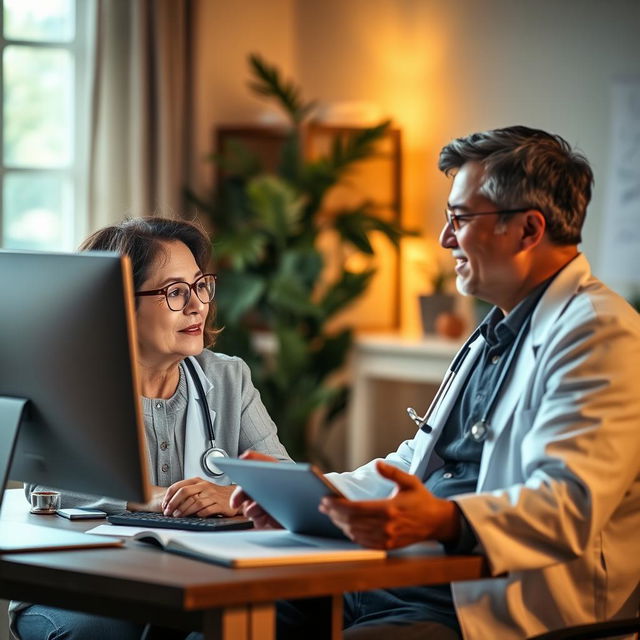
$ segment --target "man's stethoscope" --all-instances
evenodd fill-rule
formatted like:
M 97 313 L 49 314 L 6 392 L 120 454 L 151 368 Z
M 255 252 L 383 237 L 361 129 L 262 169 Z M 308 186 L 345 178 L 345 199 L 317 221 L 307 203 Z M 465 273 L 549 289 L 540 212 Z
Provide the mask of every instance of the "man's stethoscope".
M 201 467 L 204 473 L 212 478 L 224 476 L 224 472 L 219 469 L 214 460 L 225 457 L 229 457 L 229 454 L 223 449 L 215 446 L 215 435 L 204 388 L 193 364 L 187 356 L 183 361 L 189 372 L 200 396 L 201 400 L 201 404 L 208 433 L 208 448 L 202 453 L 200 461 Z
M 529 315 L 516 336 L 515 343 L 509 352 L 508 359 L 503 368 L 483 413 L 482 417 L 472 425 L 466 436 L 478 443 L 484 442 L 490 434 L 490 424 L 489 417 L 505 381 L 520 350 L 530 324 L 531 315 Z M 434 410 L 449 390 L 454 379 L 470 350 L 471 344 L 481 335 L 479 326 L 466 341 L 451 364 L 439 389 L 424 416 L 420 417 L 412 407 L 407 408 L 407 412 L 410 418 L 417 424 L 418 428 L 427 433 L 431 433 L 433 429 L 428 423 Z

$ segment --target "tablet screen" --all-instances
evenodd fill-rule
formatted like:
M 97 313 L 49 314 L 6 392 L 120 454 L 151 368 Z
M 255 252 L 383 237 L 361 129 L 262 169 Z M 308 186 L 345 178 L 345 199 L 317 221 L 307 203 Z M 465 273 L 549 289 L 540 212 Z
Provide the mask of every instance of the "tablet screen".
M 341 530 L 333 524 L 327 516 L 318 511 L 318 506 L 322 497 L 330 495 L 338 496 L 343 495 L 322 474 L 317 468 L 310 464 L 282 462 L 277 463 L 227 458 L 216 459 L 216 464 L 236 483 L 284 527 L 292 532 L 310 535 L 346 538 Z

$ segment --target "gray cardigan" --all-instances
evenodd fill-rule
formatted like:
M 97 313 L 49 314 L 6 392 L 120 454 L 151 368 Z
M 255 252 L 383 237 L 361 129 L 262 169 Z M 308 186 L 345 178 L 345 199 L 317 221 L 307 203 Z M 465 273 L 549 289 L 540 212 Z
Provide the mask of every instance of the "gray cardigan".
M 215 427 L 216 444 L 235 458 L 248 448 L 270 455 L 280 460 L 290 460 L 288 454 L 278 439 L 276 427 L 268 414 L 252 381 L 248 366 L 239 358 L 205 350 L 196 357 L 212 387 L 206 396 L 210 410 L 215 413 Z M 158 417 L 152 414 L 154 402 L 143 397 L 146 444 L 151 484 L 167 486 L 181 478 L 176 476 L 176 468 L 181 474 L 186 418 L 186 384 L 181 370 L 179 387 L 173 397 L 162 402 L 172 406 L 175 412 L 165 426 L 170 431 L 176 446 L 166 447 L 166 438 L 159 432 Z M 123 511 L 126 507 L 126 502 L 116 499 L 62 491 L 62 506 L 98 508 L 108 512 Z M 172 478 L 162 478 L 160 462 L 168 461 L 173 468 Z M 43 486 L 30 484 L 25 486 L 25 495 L 29 501 L 31 491 L 47 489 Z M 228 478 L 224 477 L 210 480 L 219 484 L 229 484 Z

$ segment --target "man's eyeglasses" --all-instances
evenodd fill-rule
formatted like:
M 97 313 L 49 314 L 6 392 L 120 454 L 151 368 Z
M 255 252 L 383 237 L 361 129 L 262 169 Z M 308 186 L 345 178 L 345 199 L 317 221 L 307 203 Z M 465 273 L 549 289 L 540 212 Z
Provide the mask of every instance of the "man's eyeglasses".
M 203 304 L 207 304 L 211 302 L 215 295 L 215 283 L 217 276 L 214 274 L 203 274 L 191 284 L 183 281 L 174 282 L 160 289 L 134 292 L 136 296 L 164 295 L 170 311 L 181 311 L 188 305 L 192 290 Z
M 461 227 L 461 223 L 465 222 L 476 216 L 491 215 L 499 214 L 500 215 L 507 215 L 525 212 L 531 208 L 529 207 L 525 208 L 512 209 L 483 212 L 456 213 L 449 208 L 445 208 L 444 212 L 447 223 L 451 226 L 454 232 L 458 231 Z

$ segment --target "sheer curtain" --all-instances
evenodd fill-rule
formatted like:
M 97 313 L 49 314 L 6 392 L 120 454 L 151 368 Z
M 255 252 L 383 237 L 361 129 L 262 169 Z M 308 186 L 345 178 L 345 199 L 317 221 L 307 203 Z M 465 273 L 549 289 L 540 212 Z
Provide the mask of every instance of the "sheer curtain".
M 180 214 L 182 206 L 181 189 L 186 180 L 190 78 L 190 0 L 98 0 L 96 16 L 96 42 L 90 129 L 91 133 L 89 160 L 88 219 L 89 231 L 120 220 L 126 215 L 165 215 Z

